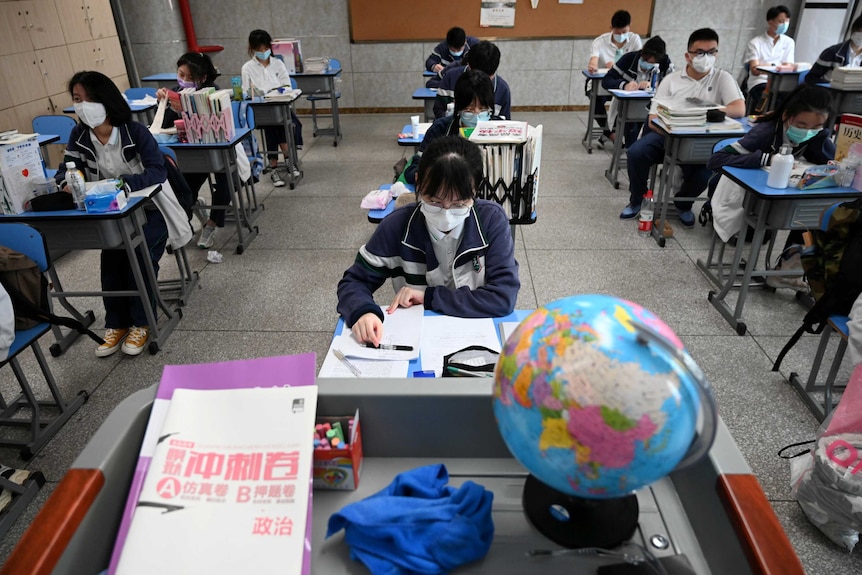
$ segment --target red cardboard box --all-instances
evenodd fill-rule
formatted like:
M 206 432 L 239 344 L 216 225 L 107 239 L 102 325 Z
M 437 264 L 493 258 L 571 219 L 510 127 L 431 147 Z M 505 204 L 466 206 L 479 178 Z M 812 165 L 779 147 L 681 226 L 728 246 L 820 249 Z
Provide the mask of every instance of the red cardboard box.
M 358 486 L 363 457 L 359 413 L 358 409 L 354 416 L 328 417 L 319 415 L 316 419 L 317 424 L 341 422 L 343 430 L 349 429 L 349 422 L 353 420 L 351 436 L 345 449 L 315 449 L 313 460 L 313 481 L 312 485 L 314 489 L 342 490 L 355 490 Z

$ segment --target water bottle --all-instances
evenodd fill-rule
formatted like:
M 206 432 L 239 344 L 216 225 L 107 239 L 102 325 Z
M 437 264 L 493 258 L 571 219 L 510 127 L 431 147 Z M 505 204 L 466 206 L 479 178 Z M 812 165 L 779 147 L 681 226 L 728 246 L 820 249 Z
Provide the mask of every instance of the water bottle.
M 786 145 L 781 147 L 778 154 L 773 156 L 767 182 L 768 187 L 779 189 L 784 189 L 788 187 L 794 161 L 791 147 Z
M 648 190 L 642 201 L 638 225 L 638 234 L 644 236 L 648 236 L 652 233 L 655 207 L 655 202 L 652 190 Z
M 76 167 L 75 163 L 70 161 L 65 163 L 66 169 L 66 182 L 73 196 L 74 201 L 78 210 L 85 211 L 85 201 L 86 189 L 84 176 Z
M 653 68 L 650 74 L 650 91 L 655 92 L 657 88 L 659 72 L 658 65 L 657 63 Z
M 242 101 L 243 99 L 242 81 L 240 76 L 235 76 L 231 78 L 232 89 L 233 91 L 232 99 L 235 101 Z

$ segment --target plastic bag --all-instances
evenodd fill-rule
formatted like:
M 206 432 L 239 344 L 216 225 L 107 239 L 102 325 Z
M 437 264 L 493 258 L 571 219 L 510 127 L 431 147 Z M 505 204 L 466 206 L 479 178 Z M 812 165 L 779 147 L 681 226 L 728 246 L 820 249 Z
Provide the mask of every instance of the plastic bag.
M 817 439 L 811 451 L 791 461 L 791 492 L 810 521 L 831 540 L 851 553 L 858 543 L 862 524 L 862 371 L 856 369 L 836 411 L 820 426 Z
M 361 200 L 361 208 L 366 209 L 377 209 L 377 210 L 386 208 L 392 198 L 391 190 L 381 190 L 380 189 L 371 191 Z

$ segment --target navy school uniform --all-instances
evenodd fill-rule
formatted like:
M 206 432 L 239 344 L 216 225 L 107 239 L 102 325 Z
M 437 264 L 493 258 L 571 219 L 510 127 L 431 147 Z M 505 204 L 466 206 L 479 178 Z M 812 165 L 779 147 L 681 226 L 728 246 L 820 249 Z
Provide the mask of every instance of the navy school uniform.
M 434 114 L 437 119 L 444 117 L 446 113 L 447 104 L 454 101 L 454 87 L 458 79 L 466 70 L 468 66 L 451 66 L 444 71 L 443 78 L 437 92 L 437 97 L 434 104 Z M 495 108 L 491 114 L 510 121 L 511 118 L 511 96 L 509 84 L 496 73 L 492 79 L 494 94 Z

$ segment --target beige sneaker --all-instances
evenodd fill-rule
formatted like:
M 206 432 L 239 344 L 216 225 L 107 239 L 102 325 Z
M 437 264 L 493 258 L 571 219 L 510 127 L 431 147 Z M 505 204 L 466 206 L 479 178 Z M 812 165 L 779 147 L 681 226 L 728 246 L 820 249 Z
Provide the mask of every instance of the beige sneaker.
M 149 332 L 148 326 L 144 326 L 140 327 L 136 326 L 131 328 L 128 336 L 122 346 L 122 350 L 126 355 L 136 356 L 143 352 L 148 340 Z
M 22 470 L 11 468 L 0 464 L 0 475 L 11 482 L 22 486 L 26 480 L 30 477 L 31 472 L 27 470 Z M 4 489 L 0 489 L 0 512 L 4 511 L 9 505 L 13 499 L 13 495 L 11 491 Z
M 111 355 L 118 351 L 129 331 L 127 328 L 120 329 L 108 328 L 103 337 L 105 343 L 99 346 L 95 351 L 96 357 L 106 357 Z

